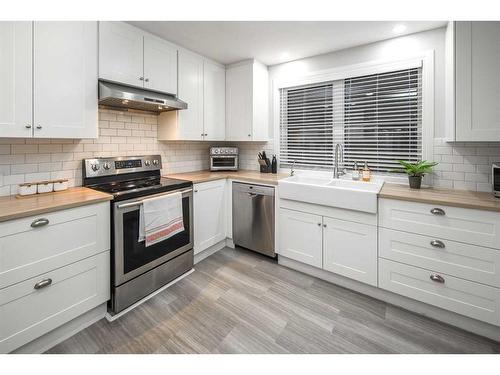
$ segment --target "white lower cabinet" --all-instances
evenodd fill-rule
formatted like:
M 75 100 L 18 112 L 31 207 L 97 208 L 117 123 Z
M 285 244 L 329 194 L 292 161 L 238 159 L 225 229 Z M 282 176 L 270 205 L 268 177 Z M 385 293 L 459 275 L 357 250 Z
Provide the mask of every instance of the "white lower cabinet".
M 323 219 L 323 269 L 375 286 L 377 286 L 377 227 L 369 225 L 325 217 Z
M 106 252 L 40 275 L 0 290 L 0 314 L 2 318 L 0 326 L 0 352 L 4 353 L 9 352 L 33 340 L 105 302 L 109 299 L 110 291 L 109 275 L 110 271 L 110 263 L 109 251 Z M 43 285 L 42 283 L 49 284 L 45 287 L 37 289 L 37 285 Z
M 226 238 L 226 179 L 219 180 L 196 184 L 194 186 L 194 195 L 193 199 L 194 213 L 194 253 L 197 254 L 213 245 L 214 245 Z
M 281 208 L 279 215 L 280 240 L 279 255 L 316 267 L 321 268 L 323 263 L 322 244 L 322 217 L 318 215 L 295 211 Z
M 110 213 L 109 202 L 103 202 L 0 223 L 0 353 L 10 352 L 32 341 L 107 301 L 110 296 Z
M 281 201 L 281 206 L 296 206 L 301 209 L 307 209 L 309 212 L 304 212 L 282 207 L 279 210 L 279 255 L 288 258 L 371 285 L 377 286 L 377 226 L 343 219 L 357 219 L 349 210 L 331 209 L 307 204 L 292 202 L 293 203 Z M 313 212 L 330 211 L 325 213 L 338 217 L 319 215 Z M 365 214 L 371 217 L 373 214 Z
M 500 289 L 429 270 L 399 263 L 381 258 L 379 262 L 379 287 L 398 294 L 473 318 L 496 325 L 500 325 Z

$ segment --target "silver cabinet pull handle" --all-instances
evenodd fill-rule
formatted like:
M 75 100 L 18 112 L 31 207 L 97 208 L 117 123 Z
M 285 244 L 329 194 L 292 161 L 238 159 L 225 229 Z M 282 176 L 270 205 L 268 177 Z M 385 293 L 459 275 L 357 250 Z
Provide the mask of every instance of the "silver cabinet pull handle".
M 38 129 L 42 129 L 42 125 L 37 125 L 36 128 Z
M 139 77 L 139 80 L 143 81 L 144 79 L 144 77 Z
M 145 78 L 145 82 L 149 82 L 149 78 Z
M 320 226 L 323 224 L 319 223 L 316 225 Z
M 38 282 L 34 285 L 34 289 L 36 289 L 36 290 L 44 288 L 52 284 L 52 279 L 48 278 Z
M 443 209 L 439 208 L 433 208 L 429 211 L 433 214 L 436 215 L 443 216 L 445 215 L 445 211 Z
M 437 274 L 431 274 L 430 277 L 431 280 L 435 282 L 441 283 L 445 283 L 445 279 L 441 276 Z
M 323 227 L 326 228 L 327 226 L 327 224 L 323 224 Z
M 26 123 L 25 128 L 30 129 L 31 129 L 32 125 L 31 124 L 27 124 Z
M 430 243 L 431 246 L 433 247 L 442 249 L 445 248 L 445 244 L 442 241 L 438 240 L 432 240 Z
M 31 227 L 35 228 L 44 226 L 49 224 L 49 220 L 45 218 L 40 218 L 35 220 L 31 223 Z

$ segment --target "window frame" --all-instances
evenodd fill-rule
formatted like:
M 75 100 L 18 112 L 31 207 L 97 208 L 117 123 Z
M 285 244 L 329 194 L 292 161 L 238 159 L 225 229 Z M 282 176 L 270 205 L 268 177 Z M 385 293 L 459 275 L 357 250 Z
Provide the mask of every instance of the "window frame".
M 434 118 L 434 51 L 430 50 L 419 54 L 401 59 L 389 60 L 378 60 L 328 69 L 310 72 L 306 74 L 302 73 L 297 73 L 294 77 L 292 69 L 286 74 L 287 76 L 275 79 L 272 84 L 273 90 L 273 111 L 274 147 L 276 155 L 280 155 L 280 89 L 344 79 L 354 77 L 383 73 L 417 67 L 422 67 L 422 159 L 427 160 L 433 160 Z M 424 180 L 424 184 L 432 184 L 432 175 L 427 175 Z M 278 167 L 282 173 L 288 171 L 288 168 L 284 169 L 278 163 Z

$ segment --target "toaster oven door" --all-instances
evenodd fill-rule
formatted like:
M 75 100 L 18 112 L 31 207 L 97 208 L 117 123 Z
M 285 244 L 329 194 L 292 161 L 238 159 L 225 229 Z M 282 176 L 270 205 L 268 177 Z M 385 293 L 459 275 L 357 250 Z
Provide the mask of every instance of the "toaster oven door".
M 217 170 L 237 170 L 238 168 L 238 156 L 232 155 L 226 155 L 222 156 L 211 156 L 210 159 L 210 169 L 214 171 Z

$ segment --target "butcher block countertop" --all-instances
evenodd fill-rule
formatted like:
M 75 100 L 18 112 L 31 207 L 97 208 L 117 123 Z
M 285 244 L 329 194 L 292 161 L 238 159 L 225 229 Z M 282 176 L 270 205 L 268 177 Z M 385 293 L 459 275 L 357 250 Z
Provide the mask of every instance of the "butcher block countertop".
M 50 212 L 101 202 L 110 201 L 114 196 L 84 187 L 76 187 L 70 188 L 64 191 L 33 195 L 31 196 L 18 197 L 14 196 L 0 197 L 0 222 L 29 216 L 38 215 Z
M 407 186 L 398 184 L 385 183 L 382 188 L 379 194 L 379 198 L 384 198 L 425 203 L 429 203 L 439 205 L 445 205 L 466 208 L 492 211 L 496 211 L 500 212 L 500 198 L 495 198 L 492 193 L 459 190 L 429 187 L 424 187 L 419 190 L 415 189 L 411 189 Z
M 208 170 L 201 170 L 203 171 L 198 171 L 167 175 L 163 177 L 174 178 L 192 181 L 194 183 L 199 183 L 229 178 L 247 182 L 259 184 L 277 185 L 279 180 L 288 176 L 288 174 L 280 173 L 276 174 L 266 173 L 260 173 L 259 171 L 245 170 L 212 172 Z

